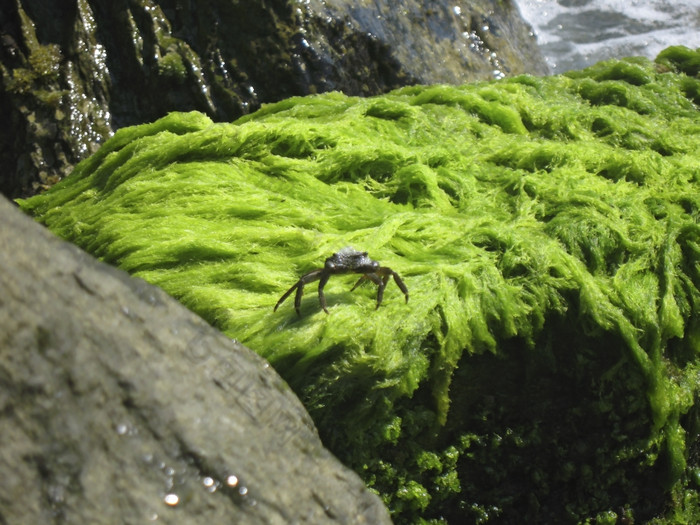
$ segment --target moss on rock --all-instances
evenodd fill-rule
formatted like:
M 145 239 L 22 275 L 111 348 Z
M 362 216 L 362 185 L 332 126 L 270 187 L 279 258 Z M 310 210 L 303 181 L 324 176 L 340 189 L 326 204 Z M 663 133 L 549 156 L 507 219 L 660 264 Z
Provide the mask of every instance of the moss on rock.
M 333 93 L 278 102 L 231 124 L 215 124 L 199 113 L 172 114 L 152 124 L 123 129 L 51 191 L 20 204 L 57 233 L 94 254 L 160 286 L 221 329 L 266 357 L 298 393 L 313 417 L 327 446 L 384 497 L 396 522 L 614 522 L 617 518 L 667 520 L 696 517 L 700 456 L 698 415 L 700 240 L 700 122 L 694 78 L 682 70 L 698 53 L 671 49 L 656 64 L 642 59 L 603 62 L 587 70 L 549 78 L 524 77 L 460 86 L 415 86 L 366 100 Z M 382 307 L 375 312 L 371 285 L 349 293 L 352 277 L 333 276 L 326 289 L 331 315 L 324 314 L 310 285 L 298 319 L 290 303 L 271 311 L 278 297 L 305 272 L 321 266 L 327 256 L 349 244 L 402 274 L 412 296 L 407 305 L 398 289 L 389 284 Z

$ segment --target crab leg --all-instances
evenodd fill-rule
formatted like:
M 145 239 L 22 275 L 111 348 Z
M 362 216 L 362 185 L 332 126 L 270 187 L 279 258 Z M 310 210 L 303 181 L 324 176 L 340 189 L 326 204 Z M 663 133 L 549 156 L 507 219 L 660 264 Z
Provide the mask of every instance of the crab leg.
M 407 304 L 409 297 L 409 293 L 407 288 L 405 284 L 399 275 L 394 271 L 389 268 L 380 268 L 379 273 L 386 272 L 392 276 L 399 289 L 404 293 L 405 297 L 405 301 Z M 388 279 L 389 275 L 385 275 L 385 284 Z
M 362 283 L 366 280 L 370 280 L 378 286 L 377 299 L 377 304 L 376 308 L 378 308 L 381 303 L 383 296 L 383 292 L 386 282 L 381 279 L 377 273 L 369 273 L 363 275 L 355 284 L 351 290 L 352 291 L 356 288 Z
M 325 313 L 329 314 L 326 303 L 325 296 L 323 290 L 330 277 L 330 274 L 325 274 L 321 275 L 318 287 L 318 292 L 320 304 Z
M 382 302 L 385 287 L 392 276 L 397 285 L 404 294 L 406 302 L 408 302 L 408 289 L 398 274 L 389 268 L 381 267 L 374 273 L 369 273 L 362 276 L 355 284 L 351 290 L 352 291 L 360 285 L 364 280 L 370 280 L 378 286 L 377 297 L 377 303 L 376 308 L 378 309 Z
M 381 281 L 377 274 L 371 273 L 373 274 L 365 274 L 361 276 L 351 289 L 351 293 L 353 291 L 366 280 L 370 280 L 375 283 L 375 284 L 380 285 Z
M 273 311 L 276 311 L 277 309 L 292 293 L 296 288 L 295 305 L 295 310 L 300 317 L 300 309 L 301 299 L 303 295 L 303 290 L 305 285 L 321 278 L 323 272 L 322 268 L 317 270 L 314 270 L 302 276 L 297 283 L 296 283 L 288 290 L 283 295 L 276 304 Z M 323 283 L 324 284 L 328 279 L 327 275 Z M 325 297 L 321 304 L 325 305 Z M 320 290 L 320 296 L 322 293 Z

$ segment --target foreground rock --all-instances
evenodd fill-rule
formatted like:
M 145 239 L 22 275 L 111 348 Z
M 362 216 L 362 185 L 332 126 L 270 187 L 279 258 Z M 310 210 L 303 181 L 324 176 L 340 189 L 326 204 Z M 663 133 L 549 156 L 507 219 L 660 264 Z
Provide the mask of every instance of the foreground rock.
M 365 489 L 361 481 L 324 450 L 308 416 L 287 386 L 260 357 L 219 333 L 156 288 L 102 264 L 55 237 L 0 199 L 0 362 L 0 523 L 246 523 L 389 523 L 388 516 L 379 499 Z
M 530 30 L 511 1 L 481 0 L 473 2 L 435 1 L 373 2 L 363 6 L 344 0 L 297 2 L 233 2 L 226 0 L 182 3 L 169 0 L 139 0 L 127 2 L 76 1 L 58 7 L 41 0 L 0 0 L 0 114 L 5 124 L 0 131 L 0 192 L 11 197 L 32 194 L 68 174 L 75 163 L 89 155 L 116 128 L 154 120 L 173 110 L 200 110 L 216 120 L 232 120 L 259 107 L 261 103 L 334 89 L 353 95 L 372 95 L 411 83 L 453 83 L 520 73 L 544 73 L 547 69 Z

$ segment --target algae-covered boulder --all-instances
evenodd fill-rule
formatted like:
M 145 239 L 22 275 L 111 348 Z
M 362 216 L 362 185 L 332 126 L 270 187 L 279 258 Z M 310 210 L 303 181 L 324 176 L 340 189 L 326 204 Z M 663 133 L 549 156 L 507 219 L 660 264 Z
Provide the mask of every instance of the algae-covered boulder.
M 199 113 L 173 114 L 151 124 L 121 130 L 68 178 L 45 194 L 20 204 L 58 234 L 109 262 L 158 285 L 227 334 L 238 339 L 268 359 L 303 400 L 328 447 L 385 499 L 396 522 L 510 523 L 688 519 L 700 514 L 697 489 L 700 482 L 698 405 L 700 277 L 700 171 L 700 83 L 693 68 L 700 55 L 686 48 L 671 48 L 654 63 L 641 58 L 606 62 L 583 71 L 549 78 L 527 76 L 460 86 L 407 87 L 373 99 L 352 98 L 336 93 L 282 101 L 230 124 L 215 124 Z M 411 293 L 408 303 L 393 282 L 387 285 L 382 306 L 375 310 L 375 286 L 370 282 L 349 293 L 357 276 L 333 276 L 325 288 L 330 315 L 323 313 L 310 283 L 298 318 L 290 300 L 272 311 L 279 297 L 304 273 L 323 266 L 325 259 L 345 246 L 355 247 L 399 273 Z

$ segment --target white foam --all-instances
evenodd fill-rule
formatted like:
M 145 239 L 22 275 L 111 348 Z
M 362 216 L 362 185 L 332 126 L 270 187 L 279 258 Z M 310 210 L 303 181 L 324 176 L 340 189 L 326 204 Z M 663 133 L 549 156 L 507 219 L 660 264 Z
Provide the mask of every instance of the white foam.
M 672 45 L 683 45 L 693 48 L 700 48 L 700 0 L 515 0 L 523 17 L 532 25 L 551 70 L 556 73 L 585 67 L 600 60 L 636 55 L 653 58 L 663 49 Z

